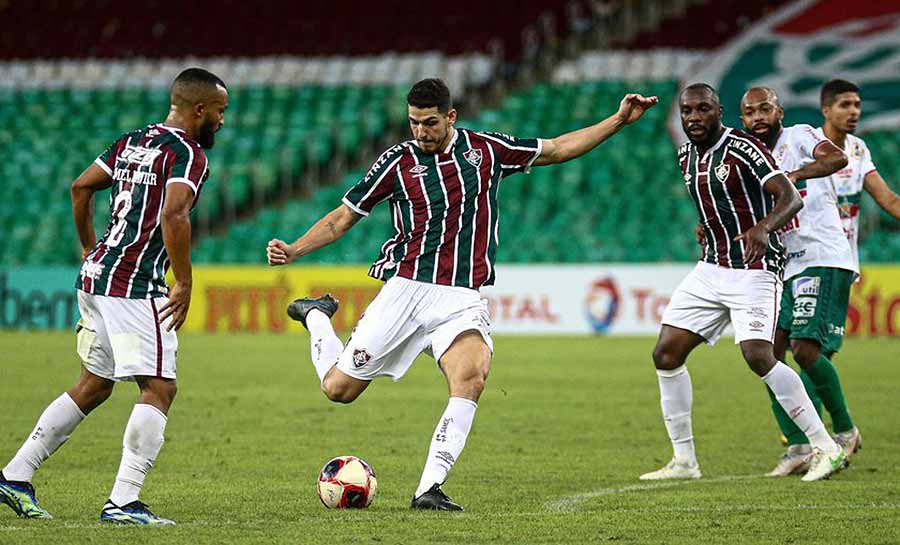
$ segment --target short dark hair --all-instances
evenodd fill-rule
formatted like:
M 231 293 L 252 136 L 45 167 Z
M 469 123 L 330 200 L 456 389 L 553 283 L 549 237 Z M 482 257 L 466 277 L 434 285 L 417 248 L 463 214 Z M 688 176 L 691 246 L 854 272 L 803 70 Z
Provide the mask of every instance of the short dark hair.
M 859 87 L 855 84 L 849 81 L 842 79 L 833 79 L 824 84 L 821 91 L 820 100 L 821 106 L 831 106 L 835 101 L 837 96 L 843 93 L 850 92 L 859 93 Z
M 175 78 L 172 84 L 172 89 L 181 85 L 195 85 L 197 84 L 213 86 L 220 85 L 224 88 L 228 89 L 223 80 L 214 74 L 204 69 L 196 67 L 192 67 L 184 70 Z
M 694 83 L 684 88 L 679 96 L 679 97 L 689 91 L 697 91 L 702 90 L 710 92 L 718 103 L 721 103 L 718 92 L 709 83 Z
M 449 89 L 442 79 L 435 78 L 428 78 L 415 83 L 407 95 L 407 103 L 411 106 L 424 109 L 427 108 L 436 107 L 440 113 L 446 114 L 452 107 L 451 93 Z

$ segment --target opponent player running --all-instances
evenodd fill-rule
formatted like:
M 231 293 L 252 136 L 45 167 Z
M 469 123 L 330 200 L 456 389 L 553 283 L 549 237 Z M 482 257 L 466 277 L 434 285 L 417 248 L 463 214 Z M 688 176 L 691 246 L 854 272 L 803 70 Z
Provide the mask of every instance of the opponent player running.
M 114 143 L 74 181 L 71 189 L 75 223 L 85 260 L 75 285 L 81 318 L 77 327 L 77 351 L 84 364 L 79 381 L 46 408 L 28 438 L 0 475 L 0 498 L 22 518 L 52 518 L 37 502 L 31 480 L 40 465 L 66 441 L 84 417 L 109 397 L 117 380 L 135 380 L 140 388 L 140 397 L 125 428 L 121 463 L 110 497 L 100 513 L 101 521 L 122 524 L 168 525 L 174 522 L 155 516 L 139 498 L 140 489 L 163 444 L 168 410 L 176 394 L 176 331 L 185 320 L 191 300 L 190 225 L 188 213 L 196 202 L 209 170 L 204 150 L 214 145 L 214 133 L 222 127 L 229 97 L 221 78 L 196 67 L 183 71 L 171 85 L 171 108 L 166 121 L 127 133 Z M 92 222 L 94 192 L 110 187 L 111 222 L 98 244 Z M 169 291 L 163 277 L 171 261 L 175 283 Z
M 678 156 L 687 189 L 697 207 L 706 241 L 703 259 L 677 288 L 663 315 L 661 332 L 653 354 L 659 381 L 663 418 L 674 449 L 674 458 L 662 469 L 640 476 L 642 480 L 702 477 L 695 455 L 691 423 L 692 387 L 685 361 L 690 352 L 704 341 L 713 345 L 730 322 L 734 326 L 736 339 L 748 364 L 765 382 L 817 449 L 810 469 L 803 479 L 809 481 L 824 478 L 843 467 L 845 452 L 831 439 L 804 389 L 800 378 L 792 369 L 775 358 L 772 347 L 785 251 L 777 233 L 803 206 L 800 195 L 776 165 L 770 154 L 754 137 L 722 125 L 722 110 L 717 92 L 707 84 L 694 84 L 681 91 L 679 105 L 683 128 L 690 141 L 679 149 Z
M 786 285 L 782 298 L 775 341 L 775 355 L 783 359 L 789 341 L 795 361 L 801 366 L 801 377 L 817 410 L 823 401 L 831 417 L 836 439 L 845 437 L 855 446 L 859 440 L 859 433 L 851 420 L 837 372 L 830 359 L 840 348 L 851 288 L 855 275 L 851 247 L 844 232 L 837 206 L 837 192 L 831 175 L 848 164 L 847 157 L 820 130 L 807 125 L 783 126 L 783 110 L 774 91 L 763 86 L 748 90 L 741 102 L 741 118 L 745 128 L 764 142 L 777 162 L 801 193 L 805 206 L 782 231 L 787 250 Z M 776 420 L 788 439 L 788 449 L 768 476 L 785 476 L 806 471 L 813 454 L 807 438 L 786 413 L 769 389 Z M 848 457 L 854 452 L 851 448 L 846 451 Z
M 830 361 L 841 346 L 849 300 L 850 285 L 859 273 L 857 242 L 859 206 L 862 190 L 866 190 L 887 213 L 900 220 L 900 197 L 890 189 L 874 167 L 869 150 L 861 139 L 853 135 L 859 121 L 861 106 L 858 87 L 848 81 L 837 79 L 826 83 L 821 90 L 821 104 L 826 125 L 814 131 L 815 138 L 827 138 L 846 153 L 847 164 L 825 179 L 807 181 L 810 199 L 817 191 L 832 210 L 807 204 L 815 216 L 805 223 L 801 213 L 799 229 L 787 233 L 789 256 L 787 278 L 796 277 L 791 284 L 794 289 L 785 291 L 775 346 L 776 354 L 784 354 L 789 336 L 794 357 L 811 377 L 805 384 L 815 404 L 819 397 L 831 415 L 836 441 L 843 446 L 848 458 L 861 446 L 861 437 L 848 412 L 836 371 Z M 776 419 L 789 444 L 787 452 L 770 475 L 781 476 L 801 471 L 808 457 L 809 441 L 778 405 L 772 404 Z M 824 226 L 812 233 L 811 224 Z M 848 242 L 845 247 L 835 233 Z M 827 263 L 833 264 L 831 268 L 818 268 Z
M 291 304 L 287 312 L 306 326 L 311 334 L 312 359 L 326 396 L 333 401 L 348 403 L 356 399 L 376 377 L 387 376 L 399 380 L 423 350 L 434 357 L 447 380 L 451 397 L 432 438 L 422 477 L 410 506 L 421 509 L 462 510 L 440 490 L 450 470 L 462 452 L 490 366 L 493 348 L 486 304 L 477 291 L 481 286 L 493 284 L 498 238 L 498 189 L 504 177 L 538 166 L 564 162 L 587 153 L 657 103 L 657 98 L 627 94 L 616 113 L 598 124 L 551 139 L 520 139 L 502 134 L 455 128 L 457 113 L 452 107 L 450 92 L 442 80 L 428 79 L 415 83 L 408 95 L 408 118 L 414 139 L 393 147 L 382 154 L 362 180 L 345 194 L 343 204 L 325 216 L 293 244 L 273 239 L 267 249 L 270 265 L 283 265 L 337 240 L 379 203 L 389 199 L 396 235 L 385 243 L 369 275 L 387 281 L 358 324 L 345 348 L 328 321 L 337 308 L 337 302 L 328 295 L 318 299 L 300 299 Z

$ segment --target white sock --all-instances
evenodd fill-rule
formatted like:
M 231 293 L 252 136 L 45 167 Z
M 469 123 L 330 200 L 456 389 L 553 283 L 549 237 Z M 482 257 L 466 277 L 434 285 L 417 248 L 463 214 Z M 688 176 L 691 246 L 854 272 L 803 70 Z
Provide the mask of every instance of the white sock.
M 673 370 L 657 370 L 661 399 L 661 406 L 666 428 L 673 446 L 674 457 L 691 465 L 696 464 L 696 458 L 692 432 L 691 412 L 692 408 L 692 384 L 686 365 L 683 365 Z
M 471 400 L 459 397 L 450 397 L 446 409 L 439 421 L 432 439 L 422 476 L 414 497 L 418 497 L 428 490 L 435 484 L 442 484 L 447 479 L 447 475 L 464 448 L 468 434 L 471 429 L 477 407 L 477 403 Z
M 123 441 L 123 455 L 110 498 L 114 504 L 121 507 L 138 499 L 145 477 L 153 465 L 158 454 L 164 443 L 164 432 L 168 418 L 156 407 L 146 404 L 136 404 L 126 426 Z
M 343 344 L 336 334 L 328 316 L 317 309 L 312 309 L 306 315 L 306 325 L 310 333 L 311 349 L 311 357 L 321 384 L 330 369 L 336 364 L 340 355 L 344 348 Z
M 7 480 L 30 482 L 34 473 L 47 458 L 51 455 L 66 441 L 77 426 L 85 417 L 81 410 L 67 393 L 63 393 L 46 408 L 39 418 L 34 429 L 14 457 L 2 471 Z
M 810 441 L 811 446 L 827 451 L 833 451 L 838 447 L 828 433 L 821 419 L 815 410 L 798 374 L 787 365 L 778 361 L 773 368 L 763 378 L 781 405 L 794 422 L 804 433 Z

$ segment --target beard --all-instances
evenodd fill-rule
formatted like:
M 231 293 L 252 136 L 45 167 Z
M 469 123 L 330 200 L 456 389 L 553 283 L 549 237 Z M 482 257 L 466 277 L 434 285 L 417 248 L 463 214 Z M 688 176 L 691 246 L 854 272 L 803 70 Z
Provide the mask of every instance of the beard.
M 758 133 L 751 131 L 751 134 L 759 139 L 769 147 L 774 146 L 777 137 L 782 129 L 782 122 L 777 120 L 773 122 L 765 133 Z
M 216 124 L 211 121 L 206 121 L 199 129 L 197 135 L 197 141 L 203 149 L 208 149 L 213 148 L 215 140 Z

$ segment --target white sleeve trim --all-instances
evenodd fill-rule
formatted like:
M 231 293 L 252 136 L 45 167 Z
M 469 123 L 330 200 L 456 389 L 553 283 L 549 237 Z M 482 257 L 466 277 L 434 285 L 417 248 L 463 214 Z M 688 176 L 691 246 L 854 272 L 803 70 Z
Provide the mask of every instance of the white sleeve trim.
M 178 178 L 171 178 L 167 180 L 166 185 L 167 186 L 173 183 L 182 183 L 188 185 L 192 190 L 195 195 L 197 192 L 197 187 L 194 182 L 187 178 L 180 177 Z
M 534 155 L 526 164 L 523 171 L 526 174 L 530 172 L 532 168 L 534 162 L 541 156 L 543 147 L 542 139 L 537 137 L 537 149 Z
M 369 211 L 368 213 L 352 203 L 346 196 L 342 198 L 342 203 L 349 207 L 353 211 L 365 217 L 369 215 Z
M 760 185 L 764 185 L 768 180 L 775 176 L 780 174 L 786 176 L 785 172 L 781 170 L 773 170 L 768 174 L 761 179 L 760 180 Z
M 102 169 L 110 176 L 114 175 L 113 174 L 113 173 L 109 166 L 98 157 L 98 158 L 95 159 L 94 163 L 96 164 Z

